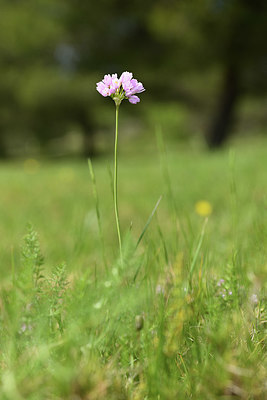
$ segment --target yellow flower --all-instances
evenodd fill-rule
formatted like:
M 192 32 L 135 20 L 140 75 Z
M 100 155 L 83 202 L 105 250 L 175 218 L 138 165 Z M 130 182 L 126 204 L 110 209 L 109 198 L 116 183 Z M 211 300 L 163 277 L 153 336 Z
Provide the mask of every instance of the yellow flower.
M 198 215 L 203 216 L 209 216 L 212 212 L 212 206 L 208 201 L 202 200 L 203 201 L 198 201 L 195 205 L 195 210 Z

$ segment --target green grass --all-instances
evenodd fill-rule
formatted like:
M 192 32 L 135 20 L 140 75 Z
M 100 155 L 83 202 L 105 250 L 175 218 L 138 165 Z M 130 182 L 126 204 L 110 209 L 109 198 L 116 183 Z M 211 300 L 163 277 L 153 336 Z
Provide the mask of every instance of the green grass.
M 242 144 L 230 152 L 226 150 L 211 154 L 194 149 L 170 148 L 165 156 L 157 151 L 146 153 L 122 152 L 119 156 L 119 208 L 123 238 L 124 264 L 120 263 L 109 170 L 112 166 L 112 159 L 93 160 L 99 203 L 103 242 L 99 230 L 92 184 L 87 161 L 51 162 L 19 162 L 0 165 L 1 198 L 0 225 L 1 243 L 0 354 L 1 376 L 0 400 L 26 400 L 165 399 L 264 399 L 266 395 L 265 343 L 266 315 L 266 296 L 264 283 L 267 267 L 267 243 L 266 206 L 267 159 L 266 140 Z M 196 212 L 195 204 L 204 199 L 213 207 L 208 220 Z M 162 195 L 161 202 L 137 248 L 138 239 L 158 199 Z M 26 227 L 29 221 L 34 227 Z

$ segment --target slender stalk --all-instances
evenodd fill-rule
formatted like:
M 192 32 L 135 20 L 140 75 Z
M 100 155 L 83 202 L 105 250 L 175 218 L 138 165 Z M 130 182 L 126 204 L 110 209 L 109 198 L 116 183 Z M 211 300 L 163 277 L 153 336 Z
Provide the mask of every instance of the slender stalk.
M 121 236 L 120 229 L 120 225 L 118 209 L 117 188 L 117 166 L 118 168 L 117 157 L 118 137 L 118 121 L 119 109 L 119 105 L 116 104 L 116 115 L 115 134 L 114 155 L 114 203 L 115 215 L 117 231 L 119 244 L 121 263 L 123 265 L 122 249 Z

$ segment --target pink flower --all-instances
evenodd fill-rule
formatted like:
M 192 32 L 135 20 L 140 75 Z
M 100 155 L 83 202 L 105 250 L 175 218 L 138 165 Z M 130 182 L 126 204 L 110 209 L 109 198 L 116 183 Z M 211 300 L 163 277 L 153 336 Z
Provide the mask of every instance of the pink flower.
M 129 102 L 133 104 L 138 104 L 136 103 L 140 102 L 140 100 L 138 96 L 132 95 L 134 96 L 131 96 L 128 98 Z
M 120 78 L 122 83 L 129 81 L 132 79 L 133 75 L 132 73 L 126 71 L 124 72 L 123 72 Z
M 131 79 L 128 83 L 127 81 L 127 87 L 125 89 L 125 93 L 127 97 L 137 93 L 140 93 L 144 91 L 145 90 L 142 84 L 135 79 Z
M 101 82 L 97 83 L 97 90 L 102 96 L 106 97 L 110 95 L 110 90 L 107 85 L 106 86 L 102 80 Z
M 135 94 L 143 92 L 145 90 L 142 83 L 133 78 L 133 74 L 125 70 L 122 74 L 119 79 L 117 74 L 109 74 L 105 75 L 103 80 L 97 83 L 96 89 L 101 95 L 105 97 L 110 96 L 115 102 L 117 106 L 120 105 L 121 101 L 126 98 L 129 102 L 133 104 L 137 104 L 140 100 L 138 96 L 135 96 Z
M 106 86 L 110 86 L 112 82 L 112 78 L 110 74 L 106 75 L 105 74 L 103 81 L 102 81 Z

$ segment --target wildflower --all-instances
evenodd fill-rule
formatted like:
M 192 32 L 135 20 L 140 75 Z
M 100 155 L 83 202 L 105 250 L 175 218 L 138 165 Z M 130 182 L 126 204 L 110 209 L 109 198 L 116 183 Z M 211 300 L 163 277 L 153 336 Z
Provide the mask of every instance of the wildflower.
M 203 216 L 209 216 L 212 212 L 212 207 L 210 203 L 208 201 L 202 200 L 203 201 L 198 201 L 195 205 L 195 210 L 198 215 Z
M 257 294 L 252 294 L 250 298 L 250 300 L 253 305 L 257 305 L 258 303 L 258 298 Z
M 104 301 L 103 303 L 103 299 L 101 299 L 101 300 L 94 304 L 93 307 L 96 309 L 101 309 L 103 305 Z
M 220 297 L 225 300 L 230 300 L 232 295 L 233 295 L 233 292 L 230 287 L 229 289 L 227 282 L 223 279 L 220 279 L 217 283 L 217 287 L 219 288 L 217 292 Z
M 224 279 L 220 279 L 217 284 L 218 287 L 222 286 L 224 284 L 225 280 Z
M 156 293 L 157 295 L 161 294 L 164 295 L 164 287 L 162 285 L 158 284 L 156 288 Z
M 136 104 L 141 101 L 136 94 L 141 93 L 145 90 L 142 83 L 133 78 L 133 74 L 125 70 L 122 74 L 119 79 L 117 74 L 109 74 L 105 75 L 103 80 L 97 83 L 97 90 L 102 96 L 106 97 L 110 96 L 115 102 L 118 107 L 123 99 L 128 99 L 131 104 Z
M 23 323 L 20 329 L 19 333 L 24 333 L 26 331 L 27 327 L 28 326 L 24 323 Z
M 20 331 L 19 329 L 19 334 L 22 334 L 26 332 L 27 331 L 31 331 L 33 330 L 33 326 L 29 324 L 28 325 L 25 323 L 24 322 L 21 326 Z
M 118 143 L 118 131 L 119 111 L 119 107 L 123 99 L 128 99 L 131 104 L 136 104 L 141 101 L 136 94 L 141 93 L 145 90 L 142 83 L 133 78 L 133 74 L 125 70 L 122 74 L 119 79 L 117 74 L 109 74 L 105 75 L 103 80 L 97 83 L 96 89 L 101 95 L 105 97 L 110 96 L 114 100 L 116 108 L 115 121 L 115 129 L 114 152 L 114 159 L 113 192 L 114 206 L 116 225 L 119 245 L 121 266 L 123 266 L 123 262 L 122 245 L 120 224 L 118 208 L 118 192 L 117 187 L 118 177 L 117 179 L 118 171 L 117 153 Z M 117 272 L 112 271 L 113 275 L 117 275 Z

